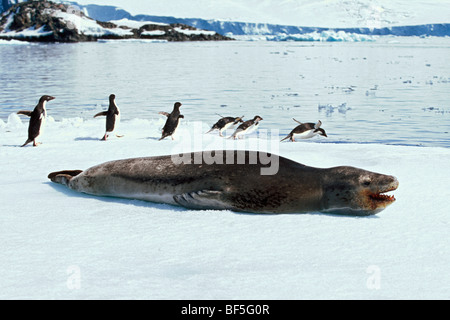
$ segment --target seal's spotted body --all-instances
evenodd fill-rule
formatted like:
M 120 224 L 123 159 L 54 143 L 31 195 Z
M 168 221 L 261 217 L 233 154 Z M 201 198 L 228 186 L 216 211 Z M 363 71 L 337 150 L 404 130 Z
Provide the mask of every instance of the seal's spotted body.
M 94 195 L 130 198 L 182 206 L 191 209 L 212 209 L 219 210 L 226 209 L 236 211 L 258 213 L 284 213 L 329 212 L 357 215 L 367 215 L 376 214 L 395 201 L 393 197 L 382 194 L 396 189 L 399 183 L 395 177 L 375 173 L 352 167 L 339 167 L 323 169 L 306 166 L 283 157 L 252 151 L 214 151 L 207 153 L 217 159 L 216 163 L 205 160 L 205 153 L 190 153 L 181 155 L 140 158 L 112 161 L 91 168 L 85 171 L 64 171 L 52 173 L 48 176 L 52 181 L 63 184 L 74 190 Z M 261 174 L 263 169 L 267 169 L 275 164 L 262 164 L 261 158 L 270 156 L 270 160 L 277 163 L 277 170 L 271 174 Z M 179 163 L 180 158 L 184 159 L 183 163 Z M 233 157 L 234 163 L 229 162 Z

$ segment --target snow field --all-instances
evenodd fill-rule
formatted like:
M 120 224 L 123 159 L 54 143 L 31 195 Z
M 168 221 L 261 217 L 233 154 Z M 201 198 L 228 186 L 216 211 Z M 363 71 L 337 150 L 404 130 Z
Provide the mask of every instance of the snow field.
M 158 141 L 163 119 L 122 121 L 119 133 L 126 135 L 106 142 L 99 141 L 103 134 L 104 122 L 99 120 L 66 119 L 62 121 L 48 121 L 42 146 L 19 148 L 26 138 L 27 122 L 12 115 L 0 128 L 0 146 L 2 205 L 0 217 L 0 237 L 3 245 L 0 255 L 0 298 L 89 299 L 305 299 L 313 298 L 348 299 L 448 299 L 448 223 L 449 173 L 445 169 L 450 158 L 449 149 L 393 146 L 366 144 L 329 144 L 309 142 L 279 143 L 279 154 L 310 166 L 323 167 L 351 165 L 378 172 L 395 175 L 400 180 L 400 188 L 394 193 L 398 201 L 376 216 L 361 218 L 327 215 L 317 213 L 292 215 L 257 215 L 220 211 L 193 211 L 167 205 L 122 199 L 94 197 L 77 193 L 50 182 L 46 177 L 49 172 L 65 169 L 84 169 L 109 160 L 183 152 L 189 143 L 192 149 L 197 148 L 192 141 L 203 140 L 203 146 L 222 148 L 229 145 L 215 133 L 196 137 L 193 123 L 183 122 L 176 140 Z M 244 140 L 232 142 L 237 149 L 254 146 L 264 150 L 272 148 L 274 144 L 262 141 L 254 134 Z M 202 124 L 206 132 L 210 124 Z

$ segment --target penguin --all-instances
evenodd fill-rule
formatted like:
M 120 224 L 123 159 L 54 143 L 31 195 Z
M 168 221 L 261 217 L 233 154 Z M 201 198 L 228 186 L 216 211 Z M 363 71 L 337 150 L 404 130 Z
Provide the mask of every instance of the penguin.
M 43 129 L 46 119 L 47 114 L 46 107 L 47 102 L 55 99 L 56 98 L 48 95 L 43 95 L 40 99 L 37 105 L 33 111 L 26 111 L 22 110 L 17 112 L 17 114 L 25 115 L 30 117 L 29 125 L 28 130 L 28 138 L 22 146 L 23 147 L 32 142 L 35 147 L 41 144 L 36 142 L 36 140 L 42 133 Z
M 165 115 L 167 118 L 166 122 L 162 130 L 162 137 L 158 140 L 160 141 L 164 139 L 169 136 L 171 136 L 172 140 L 174 140 L 173 135 L 175 134 L 176 130 L 178 127 L 181 118 L 184 118 L 184 116 L 180 114 L 180 112 L 179 108 L 183 105 L 179 102 L 174 103 L 174 108 L 173 110 L 170 114 L 166 112 L 159 112 L 159 114 Z
M 300 124 L 292 130 L 289 135 L 279 142 L 289 139 L 293 142 L 295 142 L 295 138 L 306 139 L 311 138 L 317 135 L 321 135 L 322 136 L 327 137 L 325 130 L 321 128 L 322 122 L 319 120 L 317 124 L 311 123 L 302 123 L 298 121 L 296 119 L 292 119 L 295 121 Z
M 242 123 L 236 130 L 229 138 L 233 138 L 236 139 L 245 134 L 248 134 L 256 130 L 259 124 L 259 120 L 260 121 L 264 119 L 257 115 L 252 120 L 248 120 Z
M 101 116 L 106 116 L 106 130 L 105 134 L 101 140 L 104 141 L 109 137 L 110 133 L 112 133 L 113 132 L 120 121 L 120 111 L 115 102 L 115 96 L 116 95 L 112 94 L 109 97 L 109 107 L 107 111 L 104 111 L 99 113 L 94 116 L 94 118 Z M 115 135 L 118 137 L 122 137 L 123 136 Z
M 223 117 L 215 123 L 212 127 L 207 133 L 209 133 L 215 130 L 219 130 L 219 134 L 222 138 L 223 136 L 222 132 L 239 123 L 243 123 L 243 117 L 245 116 L 239 117 L 224 117 L 220 116 Z

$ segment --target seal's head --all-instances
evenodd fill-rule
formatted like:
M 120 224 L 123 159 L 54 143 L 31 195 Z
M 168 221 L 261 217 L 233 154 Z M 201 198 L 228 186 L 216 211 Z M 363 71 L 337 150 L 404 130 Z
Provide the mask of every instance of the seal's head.
M 399 184 L 398 180 L 394 177 L 389 175 L 380 174 L 352 167 L 336 167 L 325 170 L 322 180 L 323 192 L 323 207 L 325 212 L 329 212 L 352 215 L 372 215 L 376 214 L 384 209 L 395 201 L 394 195 L 387 195 L 386 193 L 397 189 Z

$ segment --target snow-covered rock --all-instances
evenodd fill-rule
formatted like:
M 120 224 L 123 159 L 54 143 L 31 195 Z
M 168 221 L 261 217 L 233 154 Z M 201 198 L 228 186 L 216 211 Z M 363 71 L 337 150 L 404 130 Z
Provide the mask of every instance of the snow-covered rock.
M 199 30 L 190 26 L 179 24 L 172 25 L 160 23 L 131 21 L 124 19 L 119 20 L 115 23 L 98 21 L 86 16 L 82 8 L 72 5 L 42 1 L 31 1 L 17 4 L 9 8 L 0 18 L 0 38 L 20 40 L 54 42 L 66 42 L 95 41 L 101 39 L 150 39 L 154 38 L 159 40 L 176 41 L 225 40 L 230 40 L 212 31 Z

